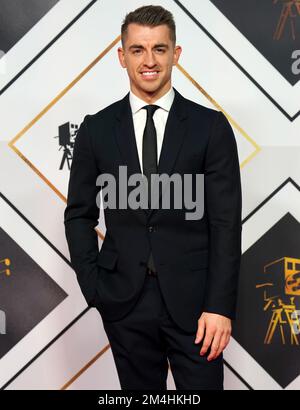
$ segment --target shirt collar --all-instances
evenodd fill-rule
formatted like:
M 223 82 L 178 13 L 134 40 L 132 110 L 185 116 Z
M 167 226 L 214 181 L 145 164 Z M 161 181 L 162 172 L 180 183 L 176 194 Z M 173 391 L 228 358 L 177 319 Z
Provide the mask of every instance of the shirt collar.
M 170 90 L 157 100 L 154 104 L 167 111 L 170 111 L 174 98 L 175 94 L 173 87 L 171 86 Z M 148 105 L 148 103 L 138 97 L 130 90 L 130 94 L 129 97 L 132 113 L 134 114 L 140 110 L 140 109 L 146 105 Z

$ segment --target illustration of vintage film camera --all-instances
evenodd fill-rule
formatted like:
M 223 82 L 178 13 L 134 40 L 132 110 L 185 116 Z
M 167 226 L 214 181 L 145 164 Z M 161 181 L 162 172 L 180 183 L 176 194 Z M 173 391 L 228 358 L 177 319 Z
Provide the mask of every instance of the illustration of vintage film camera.
M 59 147 L 59 151 L 63 148 L 63 154 L 59 169 L 59 170 L 63 169 L 66 162 L 69 170 L 70 170 L 72 158 L 73 158 L 73 150 L 75 142 L 76 135 L 78 131 L 78 125 L 67 122 L 58 127 L 59 132 L 58 136 L 53 137 L 58 139 Z
M 291 30 L 292 38 L 294 41 L 296 38 L 296 32 L 295 19 L 300 16 L 300 0 L 281 0 L 283 3 L 281 12 L 277 26 L 273 36 L 273 40 L 279 40 L 282 36 L 284 29 L 289 22 Z M 273 0 L 273 4 L 278 3 L 278 0 Z
M 264 291 L 264 302 L 265 300 L 264 312 L 271 308 L 272 314 L 264 342 L 266 344 L 270 344 L 276 330 L 279 330 L 282 343 L 286 344 L 286 331 L 289 335 L 289 339 L 291 344 L 299 345 L 298 335 L 300 330 L 300 315 L 294 300 L 300 297 L 300 259 L 288 257 L 283 257 L 264 266 L 264 273 L 268 275 L 268 281 L 264 283 L 256 285 L 256 288 L 266 288 Z

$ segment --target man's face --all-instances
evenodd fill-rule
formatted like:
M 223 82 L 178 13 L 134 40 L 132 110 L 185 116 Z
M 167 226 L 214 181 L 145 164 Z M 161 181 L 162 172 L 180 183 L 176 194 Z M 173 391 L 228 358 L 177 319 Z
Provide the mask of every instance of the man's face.
M 166 93 L 171 86 L 171 75 L 173 67 L 177 62 L 181 53 L 181 46 L 174 46 L 170 38 L 170 32 L 167 25 L 162 25 L 154 27 L 140 25 L 132 23 L 128 27 L 128 32 L 125 41 L 124 48 L 118 48 L 118 55 L 122 67 L 127 69 L 130 82 L 130 88 L 136 95 L 150 103 Z

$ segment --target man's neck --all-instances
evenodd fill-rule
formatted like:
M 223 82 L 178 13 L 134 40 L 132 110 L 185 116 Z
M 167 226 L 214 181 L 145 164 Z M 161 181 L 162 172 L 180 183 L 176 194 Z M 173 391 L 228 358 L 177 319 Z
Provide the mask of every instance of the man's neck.
M 159 99 L 169 92 L 172 87 L 171 82 L 170 84 L 169 82 L 167 87 L 160 90 L 154 91 L 156 92 L 150 93 L 137 91 L 133 88 L 135 87 L 130 87 L 131 92 L 137 97 L 141 99 L 147 103 L 148 104 L 153 104 Z

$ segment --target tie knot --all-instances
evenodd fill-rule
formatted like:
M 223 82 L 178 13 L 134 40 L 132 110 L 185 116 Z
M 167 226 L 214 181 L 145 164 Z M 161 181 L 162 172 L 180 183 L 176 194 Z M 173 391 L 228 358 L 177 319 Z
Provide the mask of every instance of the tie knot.
M 154 112 L 160 107 L 156 105 L 147 105 L 143 107 L 144 110 L 145 108 L 147 112 L 147 116 L 153 117 Z

